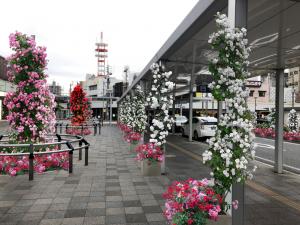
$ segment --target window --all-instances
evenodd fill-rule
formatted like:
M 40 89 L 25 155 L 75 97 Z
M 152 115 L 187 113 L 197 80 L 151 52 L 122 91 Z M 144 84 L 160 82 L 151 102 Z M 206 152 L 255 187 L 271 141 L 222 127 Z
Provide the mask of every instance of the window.
M 192 121 L 192 123 L 198 123 L 199 120 L 197 118 L 193 118 Z
M 259 93 L 259 97 L 265 97 L 266 91 L 258 91 Z
M 89 90 L 92 91 L 93 90 L 97 90 L 97 85 L 91 85 L 90 87 L 89 85 Z
M 298 74 L 298 71 L 294 71 L 294 74 Z
M 254 90 L 250 90 L 249 96 L 252 97 L 253 97 L 254 93 Z

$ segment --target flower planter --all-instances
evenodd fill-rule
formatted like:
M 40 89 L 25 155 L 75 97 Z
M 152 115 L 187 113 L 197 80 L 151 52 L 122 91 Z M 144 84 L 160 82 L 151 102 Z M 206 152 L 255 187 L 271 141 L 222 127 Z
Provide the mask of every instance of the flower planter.
M 150 161 L 148 160 L 145 160 L 141 161 L 141 171 L 143 176 L 160 176 L 161 174 L 161 166 L 159 162 L 154 163 L 150 163 Z
M 216 221 L 212 220 L 208 220 L 207 223 L 207 225 L 231 225 L 232 223 L 232 218 L 230 216 L 226 215 L 219 215 L 218 220 Z
M 135 150 L 136 148 L 139 144 L 139 142 L 135 143 L 130 143 L 129 147 L 130 153 L 136 153 Z

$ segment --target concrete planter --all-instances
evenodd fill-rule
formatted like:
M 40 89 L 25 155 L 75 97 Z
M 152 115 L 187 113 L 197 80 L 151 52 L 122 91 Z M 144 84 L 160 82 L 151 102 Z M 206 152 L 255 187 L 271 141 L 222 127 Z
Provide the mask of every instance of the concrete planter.
M 157 163 L 150 163 L 150 161 L 148 160 L 144 160 L 142 161 L 141 162 L 141 171 L 143 176 L 160 176 L 161 174 L 161 167 L 160 163 L 156 162 Z
M 232 218 L 230 216 L 226 215 L 220 215 L 217 221 L 210 220 L 206 221 L 208 222 L 207 225 L 232 225 Z
M 138 142 L 136 143 L 131 143 L 129 144 L 129 148 L 130 152 L 135 154 L 136 152 L 135 151 L 136 147 L 141 143 Z

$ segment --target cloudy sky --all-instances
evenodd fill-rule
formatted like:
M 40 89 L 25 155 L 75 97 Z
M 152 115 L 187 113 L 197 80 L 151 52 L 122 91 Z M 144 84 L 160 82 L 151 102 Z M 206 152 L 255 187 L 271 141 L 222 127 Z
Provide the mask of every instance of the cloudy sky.
M 70 82 L 74 82 L 85 79 L 85 73 L 96 73 L 96 61 L 94 52 L 96 39 L 100 37 L 100 31 L 104 32 L 104 41 L 109 44 L 108 63 L 112 68 L 113 76 L 123 79 L 122 71 L 125 65 L 129 65 L 131 71 L 140 72 L 197 2 L 196 0 L 85 0 L 9 0 L 1 1 L 0 26 L 0 55 L 5 56 L 10 54 L 8 39 L 9 34 L 17 30 L 24 33 L 36 35 L 37 44 L 46 46 L 49 60 L 48 71 L 50 76 L 49 81 L 55 80 L 64 86 L 65 92 Z

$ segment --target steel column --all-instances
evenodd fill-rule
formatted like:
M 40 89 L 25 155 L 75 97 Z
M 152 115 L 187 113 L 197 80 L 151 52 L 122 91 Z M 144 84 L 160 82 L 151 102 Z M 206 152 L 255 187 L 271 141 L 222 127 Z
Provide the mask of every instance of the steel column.
M 173 98 L 172 111 L 172 115 L 175 121 L 175 100 L 176 95 L 175 97 L 176 87 L 176 82 L 173 90 Z M 176 126 L 175 122 L 174 122 L 172 126 L 172 134 L 175 134 L 175 124 Z
M 281 12 L 279 16 L 278 34 L 277 55 L 277 59 L 276 82 L 276 86 L 275 113 L 275 161 L 274 168 L 275 172 L 279 173 L 283 173 L 283 137 L 284 115 L 284 59 L 282 49 L 282 33 L 284 32 L 283 27 L 283 13 Z M 280 10 L 284 9 L 283 8 L 284 0 L 280 0 Z
M 248 5 L 248 0 L 228 0 L 228 16 L 230 24 L 232 28 L 237 27 L 247 27 Z M 232 225 L 244 225 L 244 215 L 245 203 L 244 199 L 245 194 L 244 189 L 245 184 L 243 183 L 236 183 L 232 185 L 232 200 L 238 200 L 239 204 L 239 206 L 237 210 L 232 210 Z
M 194 78 L 195 69 L 196 51 L 196 44 L 194 41 L 193 48 L 193 62 L 191 74 L 190 84 L 189 107 L 189 141 L 191 142 L 193 139 L 192 119 L 193 117 L 193 96 Z
M 223 102 L 222 101 L 218 101 L 217 104 L 217 118 L 219 123 L 220 119 L 221 114 L 222 116 L 223 108 Z

